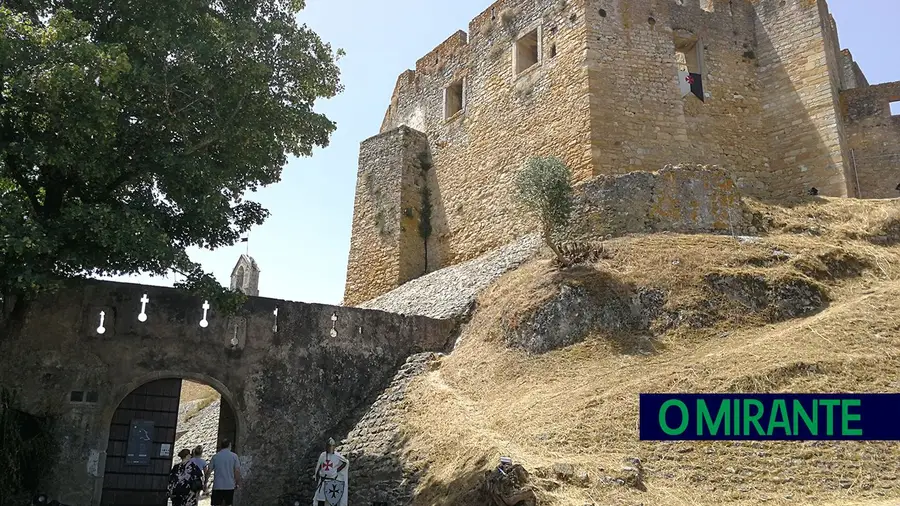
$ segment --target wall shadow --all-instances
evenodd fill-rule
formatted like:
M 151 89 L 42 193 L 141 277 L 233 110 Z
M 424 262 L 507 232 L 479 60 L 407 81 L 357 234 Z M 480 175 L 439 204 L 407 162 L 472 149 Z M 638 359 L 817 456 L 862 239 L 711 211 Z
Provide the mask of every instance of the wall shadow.
M 494 504 L 490 496 L 483 489 L 487 472 L 488 462 L 486 458 L 482 457 L 473 464 L 474 469 L 462 470 L 454 479 L 445 482 L 439 481 L 431 481 L 425 484 L 415 496 L 416 502 L 435 506 L 442 505 L 465 506 L 482 506 Z
M 347 417 L 324 431 L 320 443 L 308 447 L 302 455 L 298 455 L 299 465 L 299 475 L 284 486 L 283 490 L 290 491 L 279 497 L 278 504 L 283 506 L 304 505 L 313 500 L 317 483 L 314 479 L 315 469 L 319 455 L 325 448 L 325 440 L 332 436 L 338 443 L 337 451 L 350 460 L 348 504 L 356 506 L 384 504 L 393 505 L 409 503 L 425 467 L 420 462 L 408 461 L 403 457 L 408 440 L 392 417 L 402 409 L 406 387 L 413 379 L 428 369 L 432 353 L 421 353 L 412 356 L 404 363 L 399 364 L 394 375 L 389 377 Z
M 428 158 L 431 165 L 425 173 L 424 183 L 429 190 L 431 234 L 426 241 L 427 261 L 424 275 L 444 267 L 444 259 L 446 255 L 445 246 L 445 239 L 449 233 L 449 227 L 439 182 L 437 175 L 438 167 L 433 164 L 433 159 L 429 148 Z
M 753 197 L 766 203 L 787 206 L 801 205 L 809 201 L 809 189 L 817 188 L 819 195 L 840 196 L 844 192 L 851 197 L 858 194 L 852 166 L 846 151 L 841 151 L 842 169 L 831 160 L 832 144 L 837 139 L 825 139 L 822 129 L 831 127 L 816 124 L 808 109 L 810 98 L 822 93 L 823 83 L 806 81 L 813 78 L 802 77 L 807 59 L 804 47 L 797 47 L 795 43 L 799 39 L 822 38 L 829 76 L 836 76 L 837 83 L 828 83 L 832 88 L 835 126 L 835 132 L 844 142 L 838 146 L 847 147 L 839 100 L 840 84 L 840 55 L 834 52 L 837 43 L 826 24 L 815 27 L 808 21 L 814 16 L 827 20 L 829 15 L 824 4 L 780 6 L 777 2 L 762 2 L 757 6 L 756 35 L 756 52 L 759 57 L 759 78 L 763 87 L 763 131 L 769 146 L 769 170 L 762 179 L 769 191 Z M 784 61 L 779 55 L 779 51 L 789 56 L 794 55 L 794 61 Z M 826 104 L 813 104 L 820 111 Z M 835 182 L 839 175 L 844 179 L 842 183 Z M 818 9 L 818 13 L 811 13 L 807 9 Z M 793 27 L 804 27 L 805 32 Z M 819 56 L 811 55 L 810 60 Z

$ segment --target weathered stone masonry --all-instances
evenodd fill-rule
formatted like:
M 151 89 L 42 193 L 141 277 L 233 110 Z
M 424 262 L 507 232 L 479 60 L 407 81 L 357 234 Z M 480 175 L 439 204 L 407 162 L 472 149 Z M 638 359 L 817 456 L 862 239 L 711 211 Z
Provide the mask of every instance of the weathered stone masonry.
M 857 197 L 896 196 L 889 160 L 900 143 L 893 121 L 885 114 L 892 84 L 870 86 L 848 50 L 841 50 L 834 21 L 824 0 L 499 0 L 473 19 L 466 32 L 458 31 L 400 75 L 378 136 L 362 144 L 350 256 L 344 303 L 352 306 L 373 298 L 408 280 L 407 273 L 425 273 L 470 259 L 534 230 L 534 226 L 513 202 L 513 174 L 529 156 L 561 156 L 582 182 L 598 175 L 657 170 L 668 164 L 694 163 L 719 165 L 728 171 L 743 194 L 778 201 L 791 199 L 816 186 L 820 195 Z M 422 247 L 401 247 L 403 233 L 411 237 L 423 215 L 411 204 L 389 224 L 372 219 L 375 203 L 421 192 L 421 183 L 429 187 L 431 235 Z M 416 150 L 429 152 L 429 171 L 390 161 L 409 145 L 386 139 L 416 138 Z M 681 70 L 701 77 L 702 89 L 699 97 L 683 89 Z M 380 174 L 390 183 L 376 199 L 364 180 L 367 174 Z M 881 109 L 862 118 L 851 104 L 873 99 Z M 384 227 L 403 231 L 386 242 L 379 237 Z
M 863 198 L 895 198 L 900 196 L 900 145 L 897 141 L 900 136 L 900 116 L 892 116 L 889 106 L 890 102 L 900 101 L 900 82 L 895 82 L 851 89 L 841 93 L 842 109 L 849 146 L 851 150 L 851 162 L 856 165 Z
M 211 306 L 206 329 L 200 326 L 203 302 L 172 289 L 106 282 L 86 282 L 39 301 L 31 308 L 20 336 L 0 338 L 0 385 L 18 390 L 25 411 L 53 415 L 57 420 L 62 455 L 43 485 L 57 500 L 76 506 L 98 505 L 102 490 L 107 438 L 111 418 L 121 400 L 137 387 L 159 378 L 187 378 L 207 383 L 221 392 L 223 401 L 234 408 L 237 428 L 236 446 L 245 466 L 246 480 L 238 504 L 282 504 L 287 496 L 312 497 L 312 491 L 297 487 L 311 465 L 301 457 L 319 452 L 326 434 L 340 440 L 385 387 L 409 355 L 425 351 L 442 351 L 453 342 L 454 321 L 404 316 L 377 311 L 251 297 L 238 317 L 223 317 Z M 98 392 L 96 403 L 69 403 L 71 390 Z M 148 295 L 147 321 L 138 321 L 142 295 Z M 357 479 L 354 484 L 362 494 L 370 483 Z M 101 310 L 105 315 L 103 335 L 97 332 Z M 235 336 L 239 346 L 230 345 Z
M 354 235 L 348 267 L 352 272 L 348 276 L 352 283 L 351 291 L 367 289 L 387 291 L 426 272 L 426 244 L 418 226 L 430 157 L 427 140 L 424 134 L 405 127 L 401 127 L 371 138 L 364 142 L 361 151 L 355 206 L 355 218 L 370 225 L 365 236 Z M 432 262 L 437 262 L 436 252 L 432 257 Z M 380 269 L 371 269 L 371 265 L 379 265 Z

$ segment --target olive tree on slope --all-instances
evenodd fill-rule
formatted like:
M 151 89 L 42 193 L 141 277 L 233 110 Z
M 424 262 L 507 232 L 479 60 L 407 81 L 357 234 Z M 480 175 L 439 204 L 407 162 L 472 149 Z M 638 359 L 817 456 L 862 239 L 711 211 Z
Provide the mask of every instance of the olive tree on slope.
M 561 264 L 566 265 L 564 256 L 554 239 L 554 234 L 560 232 L 568 225 L 574 204 L 574 191 L 572 185 L 572 171 L 566 164 L 556 157 L 535 157 L 529 159 L 522 170 L 517 174 L 516 183 L 518 198 L 540 221 L 544 241 L 552 250 Z

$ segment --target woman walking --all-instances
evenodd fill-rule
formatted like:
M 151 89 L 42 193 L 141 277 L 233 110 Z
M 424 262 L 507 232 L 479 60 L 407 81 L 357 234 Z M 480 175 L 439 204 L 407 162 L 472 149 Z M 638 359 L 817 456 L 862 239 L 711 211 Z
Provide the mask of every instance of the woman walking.
M 182 461 L 174 465 L 170 473 L 168 488 L 168 494 L 171 500 L 172 506 L 197 506 L 199 497 L 199 493 L 202 489 L 203 475 L 202 471 L 195 462 L 190 461 L 191 451 L 185 448 L 178 455 Z

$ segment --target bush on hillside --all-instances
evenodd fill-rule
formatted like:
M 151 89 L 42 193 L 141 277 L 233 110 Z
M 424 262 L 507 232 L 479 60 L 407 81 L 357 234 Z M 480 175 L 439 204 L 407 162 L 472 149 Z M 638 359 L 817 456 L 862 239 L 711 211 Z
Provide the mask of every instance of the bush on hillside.
M 540 221 L 544 241 L 551 249 L 562 264 L 566 264 L 564 256 L 554 238 L 554 234 L 560 232 L 568 225 L 574 205 L 574 193 L 572 185 L 572 171 L 563 161 L 555 157 L 534 157 L 529 159 L 517 176 L 516 182 L 518 198 Z

